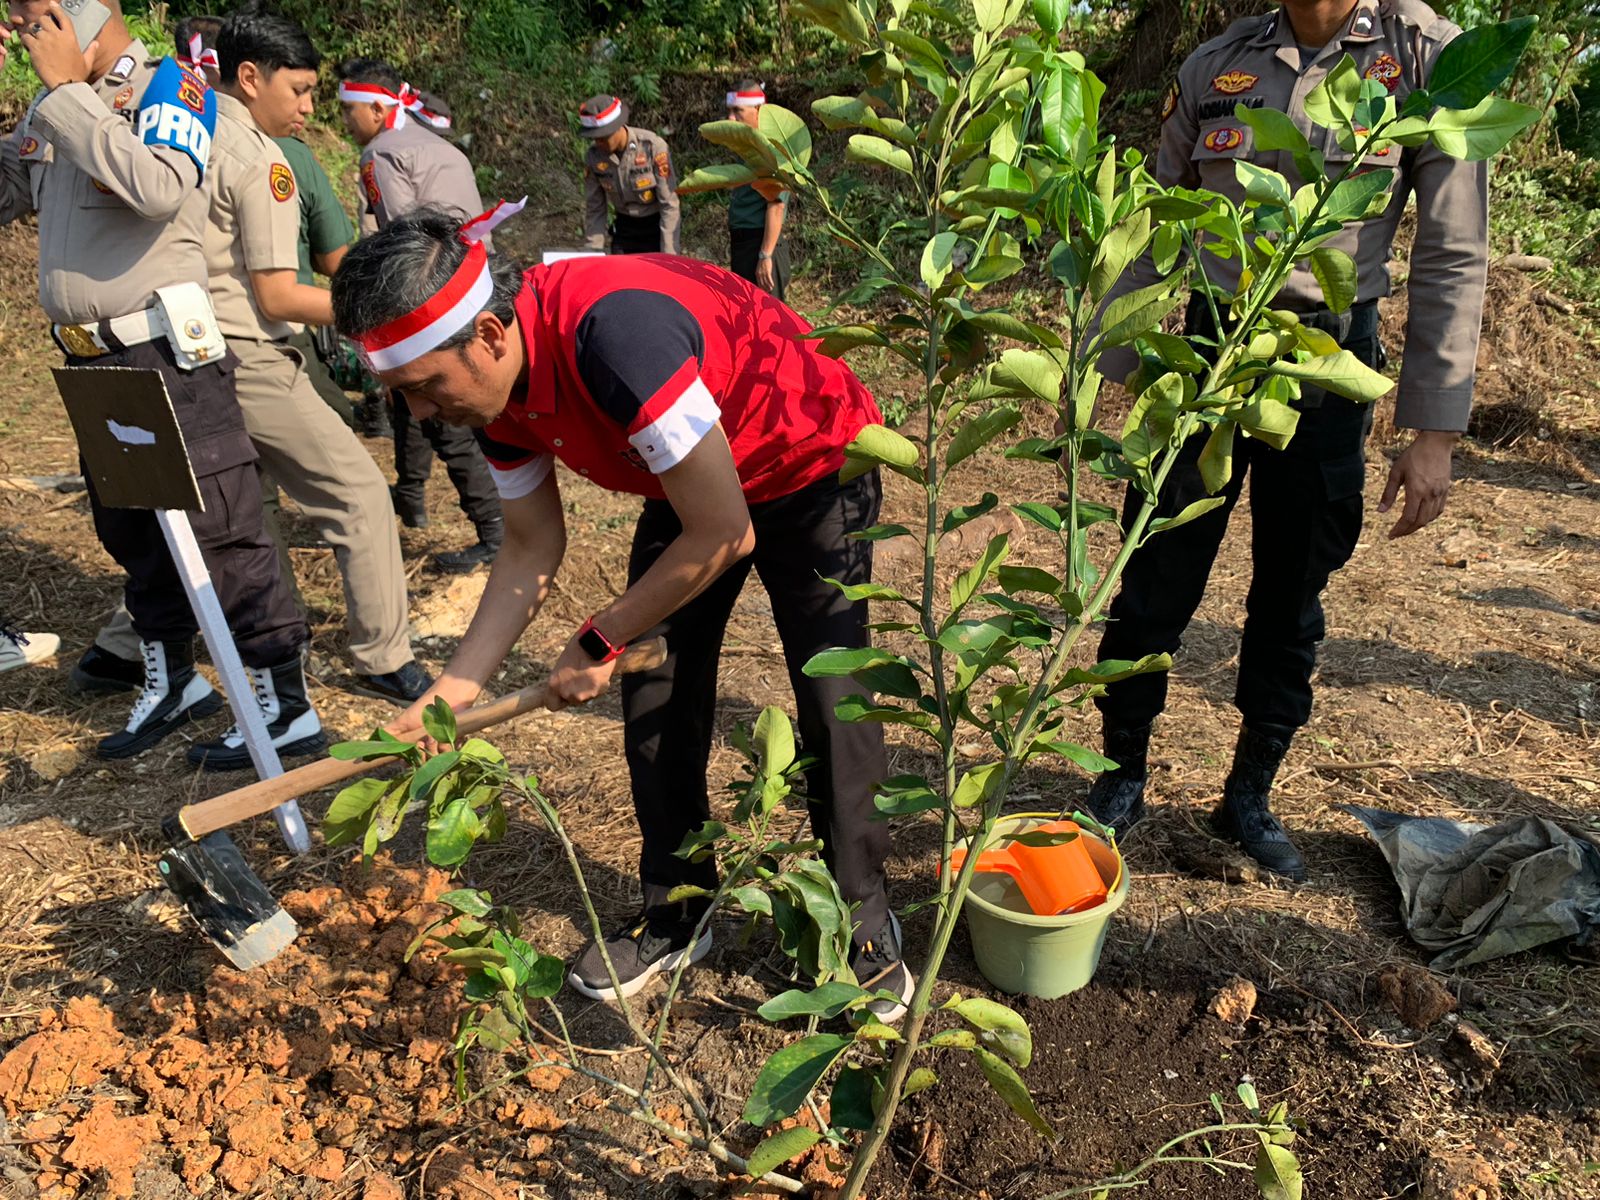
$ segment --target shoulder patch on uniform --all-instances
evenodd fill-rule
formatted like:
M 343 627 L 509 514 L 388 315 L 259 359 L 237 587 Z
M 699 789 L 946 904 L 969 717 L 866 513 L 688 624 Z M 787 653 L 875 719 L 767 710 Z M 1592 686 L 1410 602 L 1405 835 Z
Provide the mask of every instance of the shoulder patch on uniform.
M 671 173 L 670 157 L 668 150 L 661 150 L 655 156 L 654 161 L 657 172 L 661 179 L 666 180 Z
M 113 109 L 119 111 L 126 107 L 126 106 L 133 97 L 134 88 L 130 85 L 125 87 L 114 97 L 112 105 Z
M 1259 80 L 1259 76 L 1240 70 L 1234 69 L 1214 77 L 1211 82 L 1212 89 L 1225 95 L 1239 95 L 1252 89 Z
M 1175 113 L 1180 95 L 1180 84 L 1175 80 L 1167 88 L 1162 98 L 1160 106 L 1160 120 L 1164 123 Z
M 30 135 L 21 139 L 19 146 L 19 157 L 23 159 L 30 159 L 38 153 L 41 147 L 40 139 Z
M 1391 54 L 1383 53 L 1364 72 L 1364 78 L 1380 80 L 1390 92 L 1394 91 L 1400 80 L 1403 68 Z
M 275 200 L 281 203 L 290 200 L 295 194 L 296 186 L 294 176 L 291 170 L 286 164 L 279 162 L 271 165 L 269 176 L 270 190 Z
M 1204 147 L 1213 152 L 1223 152 L 1234 149 L 1241 145 L 1243 141 L 1242 131 L 1236 128 L 1226 127 L 1210 131 L 1203 140 Z
M 161 62 L 140 99 L 138 113 L 138 135 L 144 144 L 164 146 L 184 152 L 194 161 L 203 177 L 208 164 L 216 122 L 216 98 L 203 80 L 184 69 L 171 57 Z
M 590 164 L 596 174 L 603 174 L 610 170 L 610 166 L 609 162 L 601 161 Z
M 107 75 L 112 80 L 126 80 L 136 67 L 136 59 L 131 54 L 123 54 L 116 59 Z
M 376 178 L 375 161 L 369 160 L 361 166 L 360 175 L 363 189 L 370 207 L 375 210 L 381 204 L 381 193 Z

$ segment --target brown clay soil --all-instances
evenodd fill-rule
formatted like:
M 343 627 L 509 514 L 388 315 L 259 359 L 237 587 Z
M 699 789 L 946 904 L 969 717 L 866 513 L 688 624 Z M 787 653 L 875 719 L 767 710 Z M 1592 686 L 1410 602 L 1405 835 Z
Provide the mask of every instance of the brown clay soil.
M 1236 730 L 1230 699 L 1248 569 L 1248 512 L 1240 512 L 1174 674 L 1172 706 L 1156 747 L 1152 817 L 1126 841 L 1134 888 L 1112 927 L 1097 980 L 1063 1001 L 1021 1001 L 1038 1049 L 1025 1078 L 1062 1139 L 1047 1146 L 1001 1107 L 962 1059 L 944 1059 L 940 1086 L 910 1102 L 870 1193 L 875 1197 L 1041 1197 L 1137 1163 L 1165 1140 L 1211 1120 L 1210 1093 L 1229 1096 L 1243 1077 L 1303 1118 L 1307 1196 L 1374 1199 L 1426 1193 L 1453 1162 L 1484 1196 L 1574 1197 L 1600 1194 L 1600 996 L 1595 967 L 1552 949 L 1438 977 L 1432 992 L 1396 914 L 1396 891 L 1378 854 L 1336 805 L 1351 801 L 1486 822 L 1536 812 L 1600 831 L 1596 663 L 1600 639 L 1600 358 L 1586 326 L 1530 301 L 1527 279 L 1497 271 L 1476 436 L 1462 445 L 1448 514 L 1415 538 L 1390 543 L 1375 512 L 1353 562 L 1332 584 L 1317 711 L 1280 776 L 1280 808 L 1312 861 L 1309 882 L 1289 888 L 1244 872 L 1205 831 Z M 244 781 L 188 773 L 180 736 L 133 763 L 99 764 L 92 745 L 121 722 L 126 702 L 69 695 L 63 669 L 91 638 L 118 589 L 117 571 L 95 542 L 83 498 L 34 481 L 75 471 L 75 450 L 47 371 L 53 357 L 33 301 L 33 230 L 0 230 L 0 557 L 0 612 L 63 635 L 62 666 L 0 675 L 0 1195 L 366 1197 L 683 1197 L 733 1194 L 738 1184 L 609 1109 L 600 1086 L 560 1070 L 540 1070 L 459 1106 L 448 1047 L 461 997 L 454 967 L 401 957 L 446 880 L 422 866 L 413 830 L 370 875 L 333 850 L 286 857 L 266 821 L 238 832 L 242 847 L 303 927 L 293 948 L 248 976 L 226 966 L 155 882 L 162 815 Z M 632 911 L 636 847 L 615 700 L 579 712 L 525 719 L 495 736 L 515 764 L 535 770 L 575 836 L 597 905 L 608 923 Z M 784 1039 L 751 1011 L 786 984 L 781 956 L 763 938 L 747 949 L 728 936 L 690 977 L 669 1051 L 700 1088 L 736 1148 L 754 1144 L 737 1117 L 759 1065 Z M 495 684 L 504 691 L 535 681 L 576 623 L 622 588 L 634 503 L 562 477 L 572 546 L 548 607 Z M 583 942 L 584 913 L 550 836 L 520 813 L 503 844 L 475 855 L 468 878 L 526 914 L 526 936 L 549 953 L 570 954 Z M 342 602 L 331 553 L 297 520 L 292 552 L 312 614 L 314 696 L 332 733 L 358 735 L 392 711 L 343 691 Z M 432 528 L 404 532 L 421 658 L 439 667 L 462 632 L 484 578 L 431 574 L 425 554 L 462 543 L 468 531 L 442 478 L 431 489 Z M 768 703 L 792 703 L 766 599 L 752 584 L 735 613 L 723 661 L 714 784 L 737 770 L 725 733 Z M 563 1013 L 594 1070 L 636 1083 L 644 1066 L 612 1009 L 562 997 Z M 900 830 L 890 873 L 897 907 L 927 896 L 936 831 L 915 823 Z M 1054 490 L 1034 468 L 981 457 L 960 486 L 1019 499 Z M 1229 1198 L 1253 1193 L 1247 1177 L 1178 1166 L 1157 1176 L 1158 1194 Z M 1075 804 L 1085 779 L 1044 769 L 1025 779 L 1018 806 Z M 1467 1066 L 1447 1043 L 1455 1016 L 1484 1031 L 1499 1069 Z M 1369 513 L 1397 444 L 1382 417 L 1369 453 Z M 947 967 L 946 990 L 987 991 L 961 938 Z M 472 1088 L 489 1088 L 520 1063 L 479 1050 L 467 1063 Z M 890 549 L 879 576 L 910 583 L 911 562 Z M 891 480 L 887 519 L 907 519 L 913 497 Z M 1021 558 L 1049 565 L 1048 547 L 1016 529 Z M 920 911 L 905 923 L 914 959 L 930 927 Z M 919 767 L 922 747 L 896 741 L 894 768 Z M 821 1188 L 833 1177 L 815 1153 L 802 1169 Z M 864 364 L 881 396 L 905 388 Z M 1403 294 L 1385 312 L 1396 343 Z

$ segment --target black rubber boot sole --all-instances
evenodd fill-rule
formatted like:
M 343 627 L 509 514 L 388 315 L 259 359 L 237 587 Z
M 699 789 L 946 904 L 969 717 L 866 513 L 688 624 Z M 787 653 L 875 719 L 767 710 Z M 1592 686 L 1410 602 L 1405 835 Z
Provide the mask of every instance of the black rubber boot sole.
M 212 773 L 230 772 L 253 768 L 253 764 L 246 746 L 241 745 L 237 750 L 225 749 L 206 751 L 202 757 L 191 757 L 189 761 L 203 770 Z M 276 748 L 279 758 L 302 757 L 321 753 L 327 745 L 327 734 L 323 731 Z
M 188 708 L 178 711 L 161 723 L 144 728 L 137 736 L 108 750 L 107 745 L 111 738 L 105 739 L 96 747 L 96 756 L 104 760 L 120 760 L 132 757 L 154 746 L 180 728 L 196 719 L 214 715 L 222 709 L 224 701 L 221 695 L 214 691 Z

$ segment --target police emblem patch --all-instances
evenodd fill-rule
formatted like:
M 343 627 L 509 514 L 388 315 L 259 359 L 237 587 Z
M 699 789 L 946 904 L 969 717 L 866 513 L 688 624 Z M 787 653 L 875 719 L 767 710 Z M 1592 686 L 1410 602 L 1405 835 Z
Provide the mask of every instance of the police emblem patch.
M 604 174 L 610 170 L 610 163 L 601 161 L 593 164 L 594 171 L 598 174 Z
M 1214 77 L 1212 81 L 1213 89 L 1225 95 L 1239 95 L 1252 89 L 1259 80 L 1259 76 L 1238 70 L 1233 70 Z
M 665 151 L 661 151 L 655 157 L 655 164 L 658 175 L 664 180 L 668 178 L 671 172 L 669 154 Z
M 1217 129 L 1208 133 L 1203 140 L 1203 147 L 1213 152 L 1224 152 L 1239 147 L 1243 141 L 1243 134 L 1239 129 L 1230 127 Z
M 285 163 L 272 163 L 269 175 L 270 189 L 275 200 L 281 203 L 289 200 L 295 195 L 295 182 L 293 173 Z
M 185 324 L 184 331 L 189 338 L 195 340 L 199 340 L 205 336 L 206 332 L 206 326 L 200 319 L 191 319 Z
M 654 190 L 645 190 L 641 196 L 641 200 L 646 203 L 651 203 L 654 199 Z
M 39 140 L 32 136 L 27 136 L 22 139 L 19 145 L 19 157 L 23 158 L 27 158 L 33 155 L 39 150 L 40 144 Z
M 375 162 L 370 161 L 362 165 L 360 173 L 364 192 L 371 207 L 375 209 L 381 202 L 381 193 L 376 179 L 375 168 Z
M 183 104 L 196 113 L 204 113 L 207 87 L 204 81 L 185 70 L 178 84 L 177 97 Z
M 1179 85 L 1175 80 L 1164 93 L 1160 108 L 1160 119 L 1163 123 L 1175 113 L 1180 93 Z
M 122 89 L 115 97 L 113 101 L 113 109 L 120 110 L 124 108 L 132 98 L 134 90 L 131 85 Z
M 1400 65 L 1392 55 L 1384 52 L 1364 71 L 1364 77 L 1381 81 L 1391 93 L 1399 83 L 1402 73 Z

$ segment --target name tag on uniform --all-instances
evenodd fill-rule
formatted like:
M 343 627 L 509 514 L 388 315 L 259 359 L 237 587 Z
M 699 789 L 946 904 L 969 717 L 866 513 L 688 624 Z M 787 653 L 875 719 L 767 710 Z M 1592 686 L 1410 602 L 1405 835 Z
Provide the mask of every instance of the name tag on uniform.
M 183 69 L 175 60 L 168 58 L 161 63 L 141 98 L 137 126 L 139 138 L 144 144 L 162 146 L 182 151 L 194 161 L 203 178 L 208 163 L 216 119 L 216 98 L 208 86 L 197 76 Z

